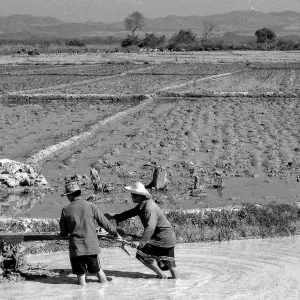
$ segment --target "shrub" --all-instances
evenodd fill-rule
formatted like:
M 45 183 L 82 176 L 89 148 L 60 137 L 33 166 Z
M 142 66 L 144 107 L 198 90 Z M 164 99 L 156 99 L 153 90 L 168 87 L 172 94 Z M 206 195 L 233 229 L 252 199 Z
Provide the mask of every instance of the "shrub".
M 196 40 L 196 34 L 193 33 L 192 30 L 188 29 L 189 30 L 182 30 L 172 36 L 167 47 L 170 50 L 177 51 L 181 51 L 189 49 L 189 51 L 191 50 L 195 50 L 199 45 L 197 41 Z
M 85 45 L 85 43 L 84 42 L 77 39 L 72 39 L 74 40 L 69 40 L 65 42 L 66 47 L 67 46 L 80 47 L 84 47 Z
M 157 36 L 153 33 L 149 34 L 147 33 L 146 32 L 145 37 L 139 45 L 139 47 L 144 48 L 142 47 L 149 48 L 157 48 L 162 45 L 165 41 L 165 35 L 159 36 Z
M 255 35 L 257 39 L 257 43 L 269 43 L 273 42 L 276 38 L 276 35 L 274 31 L 268 28 L 264 28 L 257 30 L 255 33 Z
M 136 47 L 140 42 L 140 41 L 138 37 L 137 36 L 133 36 L 129 35 L 123 40 L 122 39 L 121 46 L 124 48 L 135 45 Z
M 124 48 L 123 48 L 122 52 L 130 53 L 134 52 L 136 53 L 140 52 L 140 48 L 136 45 L 130 45 L 132 46 L 128 46 Z

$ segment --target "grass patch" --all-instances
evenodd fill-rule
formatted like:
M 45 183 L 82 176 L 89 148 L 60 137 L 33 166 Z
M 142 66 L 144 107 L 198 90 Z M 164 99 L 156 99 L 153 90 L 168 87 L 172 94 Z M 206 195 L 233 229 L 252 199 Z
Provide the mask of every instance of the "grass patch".
M 262 238 L 300 234 L 300 207 L 296 204 L 284 204 L 272 202 L 261 205 L 246 203 L 241 208 L 232 208 L 232 207 L 217 209 L 207 209 L 191 211 L 184 211 L 176 210 L 166 212 L 167 216 L 173 226 L 179 243 L 203 242 L 220 241 L 225 241 L 239 239 Z M 141 231 L 138 220 L 128 220 L 122 224 L 124 230 L 128 233 L 140 235 Z
M 300 234 L 300 206 L 296 203 L 288 204 L 272 202 L 265 204 L 257 204 L 245 203 L 240 207 L 231 207 L 185 211 L 179 210 L 166 211 L 166 214 L 173 226 L 179 243 L 220 241 L 250 238 L 262 238 Z M 5 219 L 0 219 L 0 229 L 4 232 L 59 232 L 59 223 L 57 219 L 26 219 L 22 218 L 14 219 Z M 48 241 L 46 242 L 34 242 L 25 244 L 28 249 L 28 253 L 50 252 L 61 250 L 66 250 L 67 241 Z M 138 236 L 142 234 L 143 228 L 139 218 L 133 218 L 121 223 L 120 227 L 125 233 Z
M 300 233 L 300 206 L 297 204 L 283 204 L 273 202 L 261 205 L 246 203 L 239 208 L 229 207 L 218 209 L 206 209 L 191 211 L 182 211 L 178 210 L 170 211 L 166 211 L 166 215 L 173 225 L 177 238 L 177 242 L 181 243 L 223 241 L 238 239 L 263 238 L 279 236 L 288 236 Z M 16 266 L 16 272 L 6 274 L 5 271 L 0 277 L 0 282 L 9 281 L 19 281 L 25 278 L 22 274 L 22 267 L 27 267 L 26 258 L 27 254 L 48 253 L 68 250 L 68 241 L 42 241 L 38 242 L 23 243 L 10 246 Z M 23 219 L 0 219 L 0 229 L 4 232 L 59 232 L 59 220 L 55 219 Z M 123 231 L 132 237 L 134 235 L 140 236 L 143 231 L 142 225 L 139 218 L 132 218 L 120 224 Z M 0 242 L 0 270 L 4 270 L 3 259 L 7 251 L 6 246 Z M 100 241 L 100 247 L 111 247 L 115 245 L 108 242 Z

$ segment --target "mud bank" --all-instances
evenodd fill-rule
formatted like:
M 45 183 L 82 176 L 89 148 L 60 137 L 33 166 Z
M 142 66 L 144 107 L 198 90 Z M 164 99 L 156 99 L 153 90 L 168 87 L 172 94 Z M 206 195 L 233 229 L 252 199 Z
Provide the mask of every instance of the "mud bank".
M 263 238 L 279 236 L 288 236 L 300 234 L 300 209 L 299 204 L 278 204 L 273 202 L 264 205 L 246 204 L 244 206 L 209 209 L 202 209 L 185 211 L 177 210 L 164 211 L 174 228 L 178 242 L 183 243 L 219 241 L 258 238 Z M 59 219 L 53 219 L 6 218 L 0 218 L 0 229 L 4 232 L 17 232 L 21 233 L 38 232 L 59 232 Z M 27 243 L 25 247 L 28 247 L 27 253 L 35 253 L 50 252 L 67 249 L 67 242 L 58 243 L 54 241 L 45 241 L 41 243 Z M 120 224 L 120 228 L 125 236 L 135 235 L 140 236 L 144 230 L 138 218 L 132 218 Z
M 159 280 L 154 278 L 153 274 L 134 258 L 135 253 L 134 249 L 128 249 L 131 254 L 130 258 L 118 248 L 102 249 L 101 264 L 107 275 L 112 280 L 105 284 L 99 284 L 94 276 L 88 276 L 85 289 L 75 285 L 76 280 L 70 269 L 68 253 L 64 252 L 53 254 L 28 256 L 28 261 L 32 264 L 46 264 L 45 268 L 53 274 L 49 277 L 38 277 L 31 281 L 17 283 L 1 284 L 1 293 L 4 299 L 22 300 L 25 296 L 33 300 L 42 299 L 73 299 L 88 300 L 101 299 L 120 299 L 124 300 L 147 299 L 224 299 L 229 300 L 237 299 L 241 300 L 264 299 L 298 299 L 300 283 L 299 255 L 296 254 L 300 246 L 300 237 L 289 237 L 272 239 L 245 241 L 235 241 L 220 243 L 194 244 L 181 244 L 176 247 L 176 262 L 181 274 L 181 279 L 175 281 L 171 280 Z

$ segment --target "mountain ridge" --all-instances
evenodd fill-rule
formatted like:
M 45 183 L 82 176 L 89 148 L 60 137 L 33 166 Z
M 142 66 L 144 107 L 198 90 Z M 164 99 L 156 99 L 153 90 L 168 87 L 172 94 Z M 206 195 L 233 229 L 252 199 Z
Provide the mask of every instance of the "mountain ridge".
M 300 34 L 300 13 L 294 11 L 272 12 L 266 13 L 249 9 L 248 11 L 234 11 L 222 14 L 218 14 L 206 16 L 199 16 L 195 15 L 187 16 L 182 16 L 170 15 L 154 19 L 146 18 L 146 25 L 141 32 L 159 32 L 172 34 L 181 29 L 191 29 L 196 33 L 201 34 L 203 21 L 208 21 L 213 22 L 218 26 L 215 34 L 220 36 L 227 32 L 234 32 L 240 34 L 246 34 L 253 35 L 257 29 L 268 27 L 274 30 L 277 35 Z M 62 37 L 72 37 L 88 35 L 98 35 L 101 33 L 107 33 L 125 35 L 123 22 L 114 22 L 110 23 L 98 22 L 87 22 L 83 23 L 75 22 L 65 22 L 56 18 L 50 17 L 40 17 L 26 14 L 28 15 L 13 15 L 4 17 L 0 17 L 0 35 L 17 34 L 24 32 L 35 35 L 42 35 Z

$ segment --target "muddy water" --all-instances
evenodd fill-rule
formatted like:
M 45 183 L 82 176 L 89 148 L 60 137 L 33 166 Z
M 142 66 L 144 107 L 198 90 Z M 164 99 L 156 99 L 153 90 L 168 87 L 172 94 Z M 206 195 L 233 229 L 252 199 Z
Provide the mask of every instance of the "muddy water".
M 11 299 L 18 300 L 26 298 L 31 300 L 46 299 L 78 299 L 82 300 L 103 299 L 120 299 L 124 300 L 145 299 L 245 299 L 299 299 L 300 293 L 300 256 L 299 252 L 300 237 L 293 237 L 259 240 L 233 241 L 220 243 L 194 244 L 181 244 L 177 246 L 176 255 L 177 264 L 181 274 L 181 280 L 160 280 L 153 277 L 152 273 L 138 262 L 134 257 L 134 249 L 129 249 L 132 257 L 128 257 L 120 248 L 102 249 L 101 262 L 104 270 L 111 281 L 106 284 L 100 284 L 96 282 L 96 277 L 88 276 L 86 288 L 75 285 L 76 279 L 71 273 L 67 253 L 36 255 L 28 258 L 30 263 L 47 263 L 48 269 L 57 271 L 58 276 L 37 279 L 33 282 L 29 282 L 6 284 L 1 284 L 0 289 L 3 299 Z
M 245 202 L 260 203 L 264 203 L 274 201 L 281 203 L 299 202 L 300 198 L 300 193 L 299 184 L 294 180 L 288 180 L 272 179 L 262 176 L 258 178 L 230 178 L 225 180 L 226 188 L 222 190 L 208 189 L 208 196 L 202 201 L 196 198 L 191 198 L 176 204 L 160 204 L 161 208 L 172 209 L 191 209 L 204 207 L 222 207 L 228 205 L 238 205 Z M 62 208 L 69 204 L 67 197 L 60 197 L 60 190 L 55 192 L 46 194 L 12 195 L 6 198 L 0 199 L 0 216 L 15 217 L 48 218 L 59 218 Z M 104 212 L 118 213 L 129 208 L 133 207 L 133 204 L 119 203 L 100 203 L 99 208 Z M 119 199 L 126 199 L 130 202 L 130 195 L 124 192 L 120 192 L 115 196 Z M 84 197 L 87 198 L 94 192 L 90 189 L 83 192 Z

